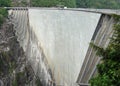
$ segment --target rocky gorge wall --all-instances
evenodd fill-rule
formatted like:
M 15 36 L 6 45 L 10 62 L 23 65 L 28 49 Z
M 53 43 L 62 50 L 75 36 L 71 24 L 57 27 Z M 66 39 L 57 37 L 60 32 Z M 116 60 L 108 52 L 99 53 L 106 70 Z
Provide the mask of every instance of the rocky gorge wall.
M 41 47 L 37 44 L 39 43 L 36 38 L 36 36 L 33 30 L 29 27 L 29 23 L 28 10 L 26 9 L 20 9 L 22 10 L 18 9 L 19 10 L 15 9 L 16 10 L 12 9 L 14 10 L 9 10 L 9 19 L 10 17 L 12 24 L 13 22 L 14 30 L 16 31 L 15 33 L 18 38 L 16 39 L 19 41 L 20 45 L 23 49 L 25 53 L 26 57 L 26 58 L 31 65 L 34 71 L 35 75 L 36 75 L 40 78 L 40 82 L 41 81 L 43 86 L 50 86 L 48 85 L 52 86 L 52 74 L 47 62 L 47 59 L 46 61 L 45 56 L 43 52 Z
M 8 18 L 10 17 L 6 17 L 0 27 L 0 86 L 35 86 L 36 80 L 38 80 L 35 74 L 34 73 L 33 69 L 32 69 L 30 64 L 29 63 L 26 59 L 25 52 L 24 54 L 23 48 L 22 48 L 17 40 L 17 36 L 15 34 L 15 30 L 13 28 L 13 24 L 12 24 L 10 19 Z

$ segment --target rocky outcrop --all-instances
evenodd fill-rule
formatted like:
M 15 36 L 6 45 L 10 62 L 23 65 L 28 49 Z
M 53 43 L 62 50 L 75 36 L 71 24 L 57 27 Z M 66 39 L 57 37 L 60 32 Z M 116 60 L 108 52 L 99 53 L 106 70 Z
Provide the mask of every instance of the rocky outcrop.
M 9 17 L 14 27 L 15 33 L 15 34 L 17 37 L 17 39 L 20 44 L 20 45 L 23 49 L 23 50 L 25 53 L 27 61 L 29 62 L 35 74 L 35 75 L 39 77 L 41 82 L 42 82 L 43 86 L 52 86 L 55 82 L 53 77 L 54 77 L 51 71 L 51 68 L 49 67 L 48 60 L 47 60 L 42 47 L 41 47 L 40 43 L 37 38 L 36 35 L 31 27 L 30 28 L 29 21 L 29 12 L 27 8 L 25 9 L 13 9 L 9 10 Z M 35 86 L 34 84 L 33 86 Z
M 34 84 L 40 84 L 41 83 L 39 79 L 37 78 L 36 77 L 29 63 L 30 62 L 27 62 L 25 54 L 22 48 L 21 46 L 20 48 L 19 42 L 17 40 L 17 36 L 15 36 L 15 30 L 13 28 L 13 24 L 8 20 L 10 19 L 6 19 L 6 21 L 4 23 L 0 28 L 0 86 L 29 86 L 27 85 L 33 86 L 37 86 Z M 38 82 L 39 80 L 39 83 Z

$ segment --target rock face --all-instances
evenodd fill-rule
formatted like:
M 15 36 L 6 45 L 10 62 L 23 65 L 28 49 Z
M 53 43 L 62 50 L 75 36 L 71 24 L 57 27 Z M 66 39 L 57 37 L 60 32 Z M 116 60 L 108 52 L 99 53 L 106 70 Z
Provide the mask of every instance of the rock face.
M 17 35 L 17 40 L 19 41 L 20 45 L 23 49 L 23 50 L 25 53 L 27 61 L 29 62 L 35 74 L 35 75 L 39 77 L 41 82 L 42 82 L 43 86 L 53 86 L 51 85 L 55 82 L 53 80 L 55 79 L 53 78 L 51 70 L 46 59 L 46 57 L 44 53 L 42 48 L 41 48 L 36 36 L 32 28 L 29 27 L 29 19 L 28 10 L 26 9 L 19 9 L 17 10 L 9 10 L 9 17 L 14 27 L 15 33 L 16 37 Z
M 20 48 L 19 42 L 17 40 L 17 36 L 15 36 L 15 30 L 13 28 L 13 24 L 8 20 L 10 19 L 6 19 L 6 20 L 2 26 L 0 28 L 0 86 L 26 86 L 30 84 L 31 86 L 35 86 L 36 82 L 35 84 L 36 79 L 38 81 L 29 63 L 30 62 L 27 62 L 25 54 L 22 48 L 21 46 Z

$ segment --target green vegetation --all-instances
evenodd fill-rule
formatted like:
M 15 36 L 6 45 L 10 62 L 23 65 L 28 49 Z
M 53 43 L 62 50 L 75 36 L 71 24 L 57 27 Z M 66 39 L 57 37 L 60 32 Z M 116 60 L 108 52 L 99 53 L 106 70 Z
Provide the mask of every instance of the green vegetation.
M 12 86 L 25 86 L 25 84 L 29 84 L 30 82 L 30 78 L 29 80 L 30 76 L 32 76 L 30 72 L 29 66 L 26 66 L 24 70 L 22 71 L 15 70 L 18 69 L 19 65 L 20 65 L 22 64 L 18 64 L 16 60 L 13 58 L 12 58 L 14 54 L 12 56 L 11 53 L 12 51 L 3 52 L 5 51 L 1 52 L 0 53 L 0 77 L 2 77 L 6 75 L 9 76 L 11 76 L 11 77 L 13 80 L 10 82 L 12 82 Z M 12 76 L 10 75 L 14 75 L 15 77 Z M 13 72 L 14 70 L 14 74 Z M 40 84 L 39 86 L 41 86 Z M 31 79 L 32 81 L 32 78 Z
M 8 13 L 6 9 L 2 8 L 0 8 L 0 14 L 4 16 L 2 17 L 7 17 Z
M 76 0 L 77 4 L 76 2 L 77 6 L 77 7 L 86 8 L 101 8 L 104 9 L 102 8 L 109 9 L 119 9 L 120 7 L 120 0 Z
M 120 7 L 120 0 L 30 0 L 30 2 L 29 2 L 26 0 L 0 0 L 0 7 L 4 7 L 15 6 L 19 6 L 17 7 L 21 6 L 25 7 L 25 6 L 40 7 L 52 7 L 61 6 L 65 6 L 73 8 L 73 7 L 86 8 L 93 8 L 108 9 L 119 9 Z
M 28 4 L 27 0 L 12 0 L 11 5 L 13 7 L 25 7 L 29 6 L 29 2 Z
M 0 27 L 1 25 L 2 24 L 4 19 L 3 15 L 0 15 Z
M 15 68 L 15 64 L 16 65 L 14 60 L 10 58 L 10 51 L 6 52 L 0 52 L 0 77 L 2 73 L 3 74 L 9 74 L 10 73 L 11 74 Z
M 54 7 L 58 5 L 63 5 L 69 7 L 76 7 L 76 1 L 74 0 L 32 0 L 31 3 L 32 6 L 39 7 Z
M 0 7 L 5 7 L 6 6 L 7 7 L 11 6 L 11 0 L 0 0 Z
M 1 25 L 4 21 L 5 17 L 7 17 L 8 13 L 6 9 L 5 9 L 1 7 L 6 7 L 11 6 L 11 0 L 0 0 L 0 8 L 1 6 L 0 11 L 0 27 Z
M 113 15 L 114 19 L 116 20 L 116 24 L 114 26 L 114 33 L 110 43 L 106 49 L 103 48 L 95 45 L 96 44 L 91 43 L 91 45 L 96 51 L 97 49 L 97 55 L 101 56 L 103 57 L 101 63 L 97 65 L 98 73 L 98 75 L 90 80 L 91 86 L 120 86 L 120 16 L 116 15 Z
M 12 82 L 12 86 L 25 86 L 25 84 L 29 84 L 31 82 L 29 81 L 28 80 L 26 76 L 26 69 L 25 71 L 19 72 L 15 74 L 15 77 L 13 81 Z
M 0 8 L 0 27 L 4 21 L 5 17 L 7 17 L 8 13 L 6 9 L 2 8 Z
M 36 86 L 43 86 L 39 78 L 40 77 L 37 77 L 35 82 Z

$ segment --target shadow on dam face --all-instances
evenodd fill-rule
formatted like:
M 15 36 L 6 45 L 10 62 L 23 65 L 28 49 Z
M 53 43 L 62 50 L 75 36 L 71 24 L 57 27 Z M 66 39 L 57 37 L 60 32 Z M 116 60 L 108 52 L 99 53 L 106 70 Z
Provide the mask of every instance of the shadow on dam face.
M 84 12 L 80 11 L 60 10 L 56 10 L 38 9 L 34 9 L 30 8 L 27 12 L 18 10 L 19 11 L 13 11 L 12 14 L 14 18 L 14 21 L 17 21 L 17 23 L 13 23 L 16 25 L 16 30 L 18 33 L 18 41 L 19 39 L 21 45 L 26 53 L 27 56 L 29 61 L 30 61 L 33 68 L 36 74 L 40 77 L 41 77 L 41 70 L 44 74 L 45 75 L 41 78 L 47 79 L 44 81 L 47 83 L 50 78 L 51 80 L 51 78 L 47 71 L 49 69 L 45 66 L 49 65 L 50 68 L 57 84 L 61 84 L 63 86 L 74 86 L 75 83 L 79 74 L 81 68 L 91 40 L 101 15 L 102 14 Z M 42 58 L 44 59 L 41 52 L 43 52 L 47 61 L 47 64 L 42 60 Z M 26 19 L 24 18 L 28 18 L 28 20 Z M 30 27 L 27 26 L 29 25 Z M 23 35 L 23 40 L 22 38 Z

